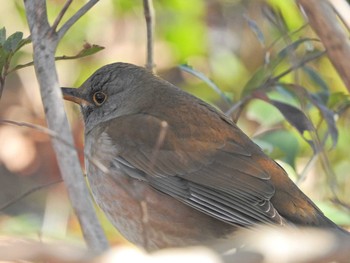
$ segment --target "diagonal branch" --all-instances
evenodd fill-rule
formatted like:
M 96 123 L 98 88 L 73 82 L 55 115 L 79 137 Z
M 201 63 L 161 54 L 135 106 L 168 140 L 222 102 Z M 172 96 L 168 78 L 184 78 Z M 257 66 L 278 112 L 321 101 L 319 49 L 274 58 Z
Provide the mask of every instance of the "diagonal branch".
M 24 0 L 27 19 L 31 33 L 34 52 L 34 65 L 40 88 L 40 91 L 45 111 L 48 128 L 61 137 L 67 144 L 74 145 L 73 137 L 69 129 L 69 124 L 65 112 L 55 64 L 55 60 L 54 56 L 58 42 L 60 38 L 57 34 L 54 34 L 48 22 L 46 7 L 46 0 Z M 62 177 L 67 188 L 72 205 L 80 223 L 85 240 L 92 251 L 99 253 L 103 252 L 108 248 L 108 244 L 98 220 L 88 191 L 80 165 L 77 151 L 53 137 L 52 142 L 57 158 L 58 163 Z M 70 26 L 64 25 L 67 31 L 72 24 Z M 61 31 L 62 36 L 65 31 Z M 88 3 L 94 2 L 92 0 Z M 77 16 L 75 14 L 72 18 Z
M 81 17 L 99 1 L 100 0 L 90 0 L 73 15 L 59 30 L 57 33 L 58 34 L 58 38 L 61 39 L 65 34 Z
M 45 188 L 62 182 L 62 178 L 57 180 L 45 183 L 41 185 L 36 186 L 22 193 L 11 200 L 6 202 L 6 203 L 1 205 L 0 207 L 0 211 L 2 211 L 14 204 L 20 200 L 21 200 L 33 193 Z
M 58 25 L 62 19 L 64 15 L 73 1 L 74 0 L 67 0 L 67 1 L 57 17 L 54 22 L 51 28 L 53 32 L 57 30 L 56 29 Z

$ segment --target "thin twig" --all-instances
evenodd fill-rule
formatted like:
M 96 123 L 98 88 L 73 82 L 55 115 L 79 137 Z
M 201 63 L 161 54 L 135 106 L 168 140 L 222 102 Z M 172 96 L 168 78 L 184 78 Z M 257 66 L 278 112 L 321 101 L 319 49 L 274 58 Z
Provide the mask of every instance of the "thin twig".
M 251 95 L 248 95 L 246 96 L 235 103 L 234 103 L 232 107 L 228 109 L 225 113 L 225 115 L 229 116 L 235 124 L 237 122 L 241 112 L 243 108 L 250 99 L 251 101 L 252 97 Z
M 332 198 L 331 201 L 332 202 L 337 205 L 340 206 L 345 209 L 350 213 L 350 204 L 340 200 L 339 198 L 335 197 L 336 198 Z
M 324 51 L 322 52 L 316 53 L 315 55 L 311 56 L 304 60 L 303 60 L 296 64 L 292 66 L 278 75 L 273 77 L 268 78 L 265 82 L 260 85 L 261 86 L 256 89 L 263 89 L 274 85 L 281 78 L 287 75 L 293 71 L 303 66 L 307 63 L 313 60 L 322 56 L 327 52 Z M 238 109 L 240 108 L 251 99 L 251 95 L 247 95 L 247 96 L 243 98 L 238 102 L 236 102 L 227 112 L 226 110 L 226 115 L 230 116 L 232 114 Z
M 280 74 L 270 79 L 270 81 L 275 82 L 279 80 L 281 78 L 285 76 L 295 70 L 303 66 L 307 63 L 322 56 L 327 52 L 325 51 L 317 53 L 305 59 L 294 65 Z
M 93 45 L 87 44 L 90 46 L 86 47 L 85 47 L 75 55 L 67 56 L 68 55 L 57 56 L 55 57 L 55 61 L 64 60 L 70 60 L 82 58 L 88 56 L 93 54 L 91 53 L 85 52 L 88 50 L 92 50 L 90 49 L 96 48 L 100 50 L 104 49 L 105 48 L 97 45 Z M 6 76 L 7 75 L 17 70 L 34 65 L 34 61 L 32 61 L 24 64 L 20 64 L 10 69 L 6 72 Z M 98 51 L 92 51 L 95 53 Z
M 16 126 L 25 127 L 31 128 L 37 130 L 54 138 L 58 140 L 68 146 L 73 147 L 75 147 L 74 146 L 63 139 L 55 132 L 52 130 L 42 126 L 34 124 L 24 122 L 12 121 L 13 120 L 0 119 L 0 124 L 8 124 Z
M 57 28 L 58 25 L 62 19 L 67 10 L 73 1 L 74 0 L 67 0 L 67 1 L 58 15 L 55 20 L 51 28 L 52 32 L 55 32 Z
M 58 180 L 50 182 L 37 186 L 34 187 L 22 193 L 18 196 L 17 196 L 13 199 L 5 203 L 4 205 L 0 206 L 0 211 L 1 211 L 7 208 L 24 198 L 31 194 L 44 188 L 48 187 L 52 185 L 57 184 L 62 182 L 62 180 L 61 178 Z
M 339 186 L 335 172 L 331 164 L 327 154 L 325 150 L 320 141 L 319 137 L 317 133 L 315 133 L 315 144 L 318 149 L 320 157 L 322 167 L 325 172 L 327 181 L 334 197 L 334 198 L 338 199 L 338 194 Z
M 11 125 L 33 129 L 43 133 L 61 142 L 65 145 L 76 150 L 80 153 L 84 154 L 84 158 L 90 162 L 95 167 L 107 176 L 111 176 L 113 178 L 113 174 L 109 168 L 105 166 L 105 165 L 95 158 L 87 154 L 85 154 L 83 150 L 77 149 L 76 147 L 65 140 L 55 132 L 54 131 L 42 126 L 30 123 L 25 122 L 21 122 L 3 119 L 0 119 L 0 124 Z M 124 190 L 132 197 L 134 196 L 132 192 L 126 187 L 123 186 L 125 185 L 121 185 Z M 165 136 L 161 134 L 160 134 L 160 136 Z M 137 201 L 141 201 L 138 198 Z
M 90 9 L 100 0 L 91 0 L 88 2 L 75 13 L 59 30 L 57 33 L 58 34 L 58 38 L 61 39 L 66 32 Z
M 158 137 L 155 145 L 154 146 L 154 150 L 152 154 L 150 163 L 149 167 L 152 172 L 153 169 L 155 164 L 158 157 L 159 151 L 161 148 L 163 144 L 169 128 L 169 124 L 165 121 L 161 121 L 160 124 L 160 129 Z
M 217 93 L 228 106 L 229 106 L 232 104 L 232 100 L 215 84 L 215 82 L 208 77 L 203 73 L 187 65 L 180 65 L 179 68 L 185 72 L 186 72 L 196 77 L 204 82 Z
M 312 167 L 314 166 L 319 157 L 319 156 L 318 152 L 311 157 L 303 168 L 303 170 L 301 172 L 296 184 L 299 185 L 303 182 L 304 182 L 307 177 L 308 174 L 311 168 Z
M 61 136 L 54 131 L 48 128 L 38 125 L 30 123 L 24 122 L 15 121 L 3 119 L 0 119 L 0 125 L 3 124 L 11 125 L 30 128 L 36 130 L 45 134 L 59 141 L 65 145 L 71 148 L 76 150 L 80 153 L 84 153 L 83 151 L 78 149 L 72 144 L 63 139 Z M 100 162 L 96 160 L 92 157 L 88 155 L 84 155 L 86 159 L 88 159 L 93 165 L 104 173 L 108 174 L 109 173 L 110 173 L 109 169 Z
M 319 154 L 317 151 L 307 163 L 304 167 L 298 179 L 297 184 L 299 184 L 305 180 L 309 171 L 309 170 L 315 163 L 319 158 Z M 327 131 L 322 139 L 321 144 L 322 150 L 325 146 L 325 144 L 330 133 L 328 129 Z M 323 120 L 321 119 L 317 125 L 316 126 L 316 131 L 319 130 L 321 124 Z
M 144 10 L 144 14 L 146 22 L 147 34 L 147 54 L 146 65 L 146 69 L 152 72 L 154 68 L 153 53 L 154 30 L 154 14 L 153 1 L 151 0 L 143 0 Z

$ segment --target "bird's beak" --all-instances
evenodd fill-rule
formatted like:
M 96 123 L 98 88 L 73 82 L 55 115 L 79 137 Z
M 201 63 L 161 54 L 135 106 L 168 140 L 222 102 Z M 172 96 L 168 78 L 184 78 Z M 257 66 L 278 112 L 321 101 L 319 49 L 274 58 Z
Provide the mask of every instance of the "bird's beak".
M 63 98 L 66 100 L 71 101 L 80 105 L 81 106 L 87 106 L 91 104 L 91 103 L 84 98 L 83 99 L 83 95 L 78 88 L 68 88 L 62 87 L 64 88 L 61 88 L 63 94 Z

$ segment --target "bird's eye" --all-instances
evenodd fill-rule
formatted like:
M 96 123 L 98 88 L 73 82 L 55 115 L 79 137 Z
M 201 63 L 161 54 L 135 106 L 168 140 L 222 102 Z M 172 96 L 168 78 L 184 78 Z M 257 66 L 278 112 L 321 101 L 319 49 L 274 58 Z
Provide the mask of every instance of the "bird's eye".
M 107 95 L 105 93 L 101 92 L 96 92 L 95 94 L 94 92 L 93 99 L 94 103 L 98 106 L 102 105 L 105 101 L 107 97 Z

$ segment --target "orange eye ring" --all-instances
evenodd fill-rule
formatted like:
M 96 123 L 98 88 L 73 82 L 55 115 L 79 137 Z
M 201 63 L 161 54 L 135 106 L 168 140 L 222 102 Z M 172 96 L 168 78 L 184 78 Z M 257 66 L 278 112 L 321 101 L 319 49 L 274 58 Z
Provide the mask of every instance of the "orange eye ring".
M 95 92 L 93 96 L 93 100 L 95 104 L 95 105 L 100 106 L 106 101 L 107 97 L 107 95 L 105 93 L 101 92 L 96 92 L 96 94 Z

